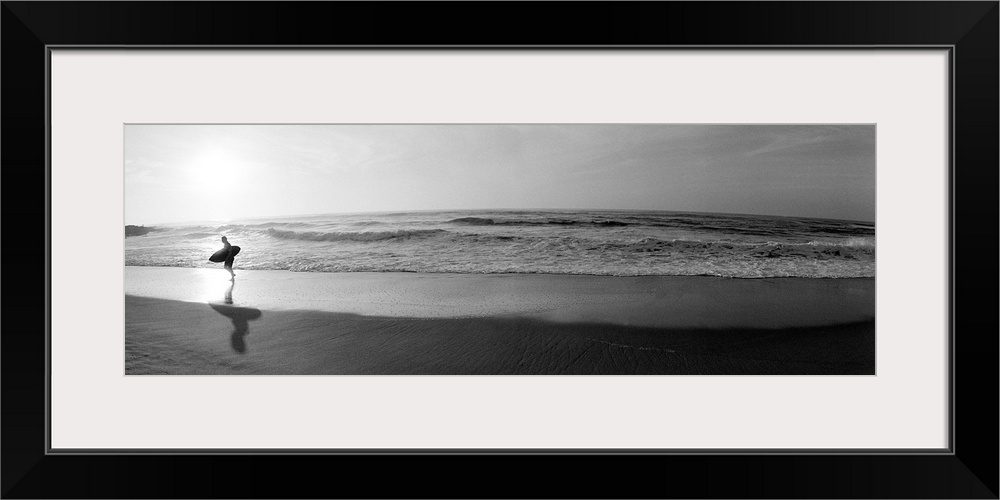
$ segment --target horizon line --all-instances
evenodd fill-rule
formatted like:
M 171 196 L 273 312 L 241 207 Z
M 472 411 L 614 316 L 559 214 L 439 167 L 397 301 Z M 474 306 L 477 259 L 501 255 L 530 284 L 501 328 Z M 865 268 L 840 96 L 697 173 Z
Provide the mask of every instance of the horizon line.
M 126 226 L 151 227 L 159 225 L 196 224 L 201 223 L 224 224 L 255 219 L 276 218 L 315 217 L 329 215 L 351 215 L 374 214 L 449 212 L 481 212 L 485 211 L 530 212 L 559 211 L 572 212 L 599 211 L 608 212 L 658 212 L 683 213 L 740 216 L 775 217 L 853 222 L 876 225 L 876 221 L 798 215 L 730 212 L 714 212 L 690 210 L 644 209 L 584 208 L 478 208 L 474 209 L 437 208 L 433 209 L 387 210 L 378 210 L 343 212 L 324 212 L 278 215 L 268 215 L 252 216 L 219 220 L 209 220 L 161 221 L 150 225 L 125 223 Z

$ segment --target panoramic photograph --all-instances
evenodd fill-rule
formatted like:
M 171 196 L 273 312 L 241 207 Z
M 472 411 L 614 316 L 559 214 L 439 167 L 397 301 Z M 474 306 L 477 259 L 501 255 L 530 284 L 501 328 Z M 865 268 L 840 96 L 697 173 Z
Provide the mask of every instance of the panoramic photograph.
M 872 124 L 388 124 L 224 125 L 128 124 L 124 126 L 124 374 L 139 375 L 876 375 L 876 126 Z

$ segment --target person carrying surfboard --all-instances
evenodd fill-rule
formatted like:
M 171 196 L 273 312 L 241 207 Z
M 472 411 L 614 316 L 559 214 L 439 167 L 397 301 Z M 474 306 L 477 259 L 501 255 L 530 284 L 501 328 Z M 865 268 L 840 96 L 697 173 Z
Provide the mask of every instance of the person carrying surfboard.
M 229 250 L 228 255 L 224 263 L 224 267 L 231 275 L 231 279 L 235 279 L 235 274 L 232 268 L 234 263 L 235 254 L 232 250 L 232 245 L 230 244 L 225 236 L 222 236 L 222 241 L 225 248 Z
M 240 252 L 240 247 L 231 245 L 228 241 L 227 237 L 222 236 L 223 249 L 216 252 L 208 259 L 212 262 L 224 262 L 224 267 L 231 275 L 231 280 L 235 279 L 235 274 L 232 269 L 235 256 Z

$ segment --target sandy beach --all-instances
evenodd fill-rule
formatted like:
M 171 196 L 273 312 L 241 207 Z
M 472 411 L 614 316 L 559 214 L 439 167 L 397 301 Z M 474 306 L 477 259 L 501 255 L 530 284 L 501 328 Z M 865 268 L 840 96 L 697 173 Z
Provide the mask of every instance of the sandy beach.
M 535 274 L 499 275 L 427 273 L 308 273 L 238 270 L 234 283 L 222 269 L 126 266 L 125 270 L 124 367 L 126 374 L 315 375 L 473 374 L 540 375 L 599 374 L 692 374 L 715 375 L 778 374 L 875 374 L 875 281 L 869 278 L 818 279 L 808 278 L 735 279 L 698 276 L 657 276 L 627 277 Z

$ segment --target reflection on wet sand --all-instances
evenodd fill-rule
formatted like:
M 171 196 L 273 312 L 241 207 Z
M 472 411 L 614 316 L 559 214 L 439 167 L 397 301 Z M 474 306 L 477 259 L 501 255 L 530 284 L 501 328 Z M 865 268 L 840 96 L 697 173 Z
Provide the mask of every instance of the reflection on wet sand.
M 239 353 L 245 353 L 247 349 L 245 338 L 249 333 L 249 321 L 255 320 L 261 317 L 262 313 L 259 309 L 233 306 L 233 301 L 232 294 L 235 282 L 232 282 L 225 292 L 225 304 L 209 303 L 209 306 L 217 312 L 231 319 L 233 323 L 234 329 L 231 336 L 231 344 L 233 349 Z

